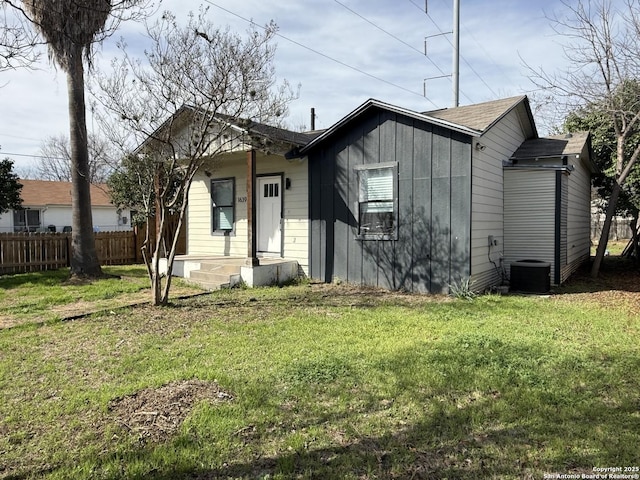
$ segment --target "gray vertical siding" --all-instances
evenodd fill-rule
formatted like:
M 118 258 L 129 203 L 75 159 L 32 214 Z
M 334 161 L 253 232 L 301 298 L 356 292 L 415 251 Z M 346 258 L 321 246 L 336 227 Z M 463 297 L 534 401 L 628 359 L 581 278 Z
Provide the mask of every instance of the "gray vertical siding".
M 355 119 L 309 154 L 310 224 L 310 277 L 326 281 L 340 279 L 353 283 L 422 292 L 443 292 L 452 282 L 469 277 L 470 271 L 471 151 L 471 138 L 439 127 L 383 110 L 375 110 Z M 358 240 L 358 176 L 354 168 L 358 166 L 395 162 L 398 168 L 398 232 L 396 240 Z

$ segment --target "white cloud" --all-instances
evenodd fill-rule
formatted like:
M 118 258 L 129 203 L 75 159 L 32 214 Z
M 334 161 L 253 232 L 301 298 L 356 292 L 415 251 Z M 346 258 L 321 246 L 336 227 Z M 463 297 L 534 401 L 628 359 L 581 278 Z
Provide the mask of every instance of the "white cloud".
M 282 37 L 277 39 L 276 69 L 279 78 L 285 78 L 293 85 L 302 84 L 301 97 L 291 104 L 290 125 L 309 124 L 309 109 L 315 107 L 318 117 L 318 128 L 327 128 L 370 97 L 418 110 L 451 106 L 451 79 L 447 78 L 428 81 L 428 99 L 421 97 L 423 78 L 451 73 L 451 54 L 450 35 L 429 40 L 429 59 L 421 54 L 425 36 L 452 29 L 452 0 L 429 0 L 429 18 L 419 9 L 425 0 L 339 0 L 345 5 L 397 38 L 393 38 L 334 1 L 328 0 L 283 1 L 267 0 L 211 0 L 228 11 L 209 4 L 209 14 L 213 21 L 243 32 L 248 28 L 247 22 L 236 15 L 252 20 L 261 25 L 272 19 L 278 23 Z M 544 14 L 562 6 L 556 1 L 501 0 L 493 2 L 470 0 L 461 3 L 461 28 L 460 99 L 462 104 L 474 103 L 494 98 L 521 94 L 533 88 L 520 57 L 532 65 L 555 69 L 562 65 L 562 52 Z M 1 88 L 0 143 L 3 153 L 37 154 L 41 143 L 46 137 L 67 132 L 66 76 L 45 65 L 38 72 L 15 71 L 0 73 Z M 128 24 L 104 45 L 99 59 L 102 65 L 116 55 L 115 42 L 122 35 L 132 47 L 142 41 L 140 25 Z M 179 19 L 185 19 L 188 11 L 197 11 L 201 2 L 194 0 L 164 0 L 161 9 L 175 12 Z M 386 81 L 377 80 L 354 70 L 358 69 Z M 330 57 L 353 67 L 347 67 L 325 57 Z M 303 49 L 283 36 L 308 47 Z M 324 56 L 313 53 L 310 49 L 321 52 Z

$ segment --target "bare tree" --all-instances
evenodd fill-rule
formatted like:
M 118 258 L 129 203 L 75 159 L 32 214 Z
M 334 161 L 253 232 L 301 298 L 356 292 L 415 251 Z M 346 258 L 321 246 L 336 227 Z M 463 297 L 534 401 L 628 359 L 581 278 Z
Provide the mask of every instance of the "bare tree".
M 42 144 L 40 151 L 41 156 L 36 167 L 36 176 L 41 179 L 47 180 L 72 182 L 72 169 L 70 143 L 68 137 L 64 135 L 48 137 Z M 89 179 L 90 184 L 106 183 L 117 162 L 117 155 L 107 140 L 90 133 L 88 137 Z
M 122 0 L 114 2 L 103 0 L 4 0 L 6 4 L 21 12 L 45 40 L 49 48 L 50 57 L 67 75 L 72 172 L 72 235 L 71 276 L 100 277 L 102 272 L 96 250 L 93 232 L 89 176 L 89 160 L 86 121 L 85 90 L 85 62 L 91 67 L 93 46 L 114 32 L 124 18 L 144 14 L 148 0 Z
M 167 304 L 179 231 L 188 205 L 188 192 L 197 170 L 206 162 L 210 163 L 241 141 L 239 131 L 228 127 L 231 123 L 249 126 L 251 119 L 269 123 L 279 120 L 286 112 L 288 102 L 295 96 L 286 82 L 276 85 L 273 63 L 275 48 L 271 43 L 277 29 L 273 23 L 263 28 L 253 26 L 244 38 L 228 29 L 216 28 L 206 17 L 207 9 L 201 9 L 198 15 L 191 14 L 186 25 L 181 27 L 169 12 L 147 29 L 150 44 L 144 62 L 129 55 L 126 45 L 120 45 L 124 58 L 113 62 L 111 75 L 100 75 L 94 92 L 100 104 L 113 114 L 110 124 L 120 126 L 125 134 L 134 134 L 132 145 L 140 145 L 136 151 L 155 163 L 156 232 L 163 232 L 170 213 L 175 211 L 179 216 L 178 228 L 167 249 L 168 270 L 164 287 L 161 282 L 160 265 L 162 235 L 157 235 L 152 257 L 146 259 L 152 286 L 152 304 Z
M 631 145 L 629 139 L 640 119 L 640 97 L 629 103 L 628 88 L 640 76 L 640 2 L 636 0 L 626 0 L 622 10 L 614 8 L 610 0 L 580 0 L 576 2 L 562 2 L 567 12 L 566 17 L 555 17 L 551 19 L 556 30 L 565 40 L 564 51 L 568 64 L 566 70 L 556 74 L 549 74 L 543 70 L 530 68 L 532 80 L 540 87 L 547 89 L 553 93 L 553 101 L 562 107 L 565 113 L 596 106 L 607 116 L 614 127 L 616 142 L 615 163 L 613 167 L 615 180 L 607 206 L 603 228 L 591 272 L 593 277 L 597 276 L 605 253 L 612 220 L 616 210 L 616 204 L 622 188 L 640 155 L 640 145 Z
M 29 67 L 35 63 L 39 57 L 39 53 L 37 47 L 41 42 L 35 33 L 25 24 L 25 20 L 13 8 L 9 8 L 9 3 L 4 0 L 0 0 L 0 71 L 9 70 L 24 67 Z

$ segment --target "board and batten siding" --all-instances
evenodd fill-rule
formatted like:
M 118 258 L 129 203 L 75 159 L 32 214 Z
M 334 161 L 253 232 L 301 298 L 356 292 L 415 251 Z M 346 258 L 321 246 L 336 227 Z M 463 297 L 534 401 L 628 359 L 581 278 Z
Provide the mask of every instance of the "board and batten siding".
M 510 263 L 521 260 L 538 260 L 550 263 L 552 276 L 556 266 L 556 214 L 557 210 L 556 193 L 556 170 L 536 168 L 532 169 L 516 168 L 504 170 L 505 180 L 504 211 L 505 221 L 504 248 L 504 260 L 507 271 L 510 275 Z
M 188 255 L 201 255 L 246 257 L 248 249 L 247 229 L 247 174 L 246 155 L 236 156 L 229 159 L 219 159 L 209 171 L 210 178 L 200 171 L 195 177 L 189 193 L 187 251 Z M 283 258 L 297 261 L 302 270 L 308 275 L 309 237 L 308 204 L 308 170 L 306 161 L 300 160 L 288 161 L 278 155 L 263 155 L 258 153 L 256 163 L 256 175 L 283 175 Z M 228 235 L 212 234 L 211 180 L 235 178 L 235 218 L 234 231 Z M 287 177 L 290 181 L 290 188 L 286 190 L 285 185 Z
M 469 277 L 470 219 L 471 199 L 470 194 L 471 138 L 397 113 L 376 109 L 354 120 L 344 129 L 309 153 L 311 236 L 310 240 L 311 276 L 326 282 L 338 279 L 353 283 L 419 292 L 446 292 L 451 283 Z M 358 238 L 358 220 L 359 198 L 358 169 L 378 164 L 397 165 L 398 230 L 396 239 L 375 240 Z
M 502 280 L 499 266 L 505 242 L 504 224 L 504 192 L 503 163 L 509 159 L 525 139 L 518 112 L 514 109 L 507 114 L 482 137 L 473 139 L 473 145 L 480 144 L 484 149 L 473 148 L 472 185 L 471 241 L 471 277 L 472 285 L 475 290 L 481 291 L 491 286 L 500 284 Z M 499 244 L 489 247 L 488 236 L 492 236 Z

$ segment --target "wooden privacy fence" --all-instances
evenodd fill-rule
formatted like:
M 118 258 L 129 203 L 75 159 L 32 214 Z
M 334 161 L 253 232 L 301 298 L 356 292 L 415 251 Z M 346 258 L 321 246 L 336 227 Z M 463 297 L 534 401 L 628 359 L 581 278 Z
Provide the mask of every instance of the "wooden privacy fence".
M 613 217 L 609 233 L 609 240 L 622 240 L 631 239 L 633 236 L 633 218 L 629 218 L 617 216 Z M 600 238 L 604 221 L 604 215 L 592 215 L 591 224 L 591 239 L 596 242 L 598 242 Z
M 20 273 L 55 269 L 68 267 L 70 263 L 72 243 L 70 233 L 0 233 L 0 274 Z M 96 249 L 101 265 L 108 265 L 131 264 L 140 261 L 136 240 L 136 233 L 132 231 L 123 231 L 121 232 L 101 232 L 95 233 Z
M 71 250 L 72 246 L 71 233 L 57 233 L 46 232 L 42 233 L 0 233 L 0 274 L 21 273 L 56 269 L 70 266 Z M 101 265 L 123 265 L 143 262 L 141 250 L 145 237 L 146 226 L 144 225 L 131 231 L 107 232 L 100 232 L 94 233 L 97 252 Z M 169 243 L 177 227 L 177 216 L 169 218 L 164 231 L 164 235 Z M 177 254 L 186 254 L 186 225 L 182 224 L 177 247 Z M 151 245 L 155 243 L 155 232 L 151 230 Z M 150 223 L 154 224 L 153 218 Z

